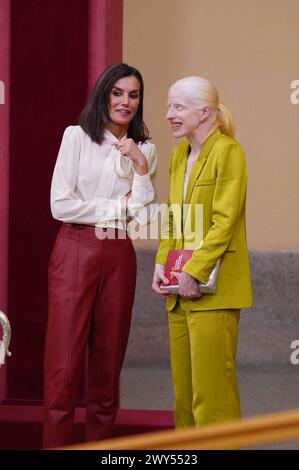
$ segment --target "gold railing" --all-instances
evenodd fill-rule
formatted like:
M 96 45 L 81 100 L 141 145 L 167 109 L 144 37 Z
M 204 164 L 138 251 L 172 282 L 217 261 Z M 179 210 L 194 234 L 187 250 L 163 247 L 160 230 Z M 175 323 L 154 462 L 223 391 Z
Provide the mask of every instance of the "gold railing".
M 273 442 L 289 440 L 299 438 L 299 409 L 289 411 L 263 415 L 255 417 L 245 418 L 239 421 L 229 422 L 179 430 L 162 431 L 100 441 L 65 447 L 62 449 L 71 450 L 149 450 L 153 449 L 170 450 L 191 450 L 234 449 Z

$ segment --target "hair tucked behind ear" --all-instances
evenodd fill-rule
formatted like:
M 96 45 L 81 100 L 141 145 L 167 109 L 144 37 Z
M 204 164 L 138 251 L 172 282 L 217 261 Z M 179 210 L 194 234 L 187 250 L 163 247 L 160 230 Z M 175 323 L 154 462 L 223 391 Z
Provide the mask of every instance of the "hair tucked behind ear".
M 198 107 L 207 106 L 212 110 L 211 121 L 214 126 L 219 128 L 222 133 L 230 137 L 234 137 L 235 133 L 235 124 L 231 112 L 226 106 L 219 102 L 219 95 L 216 88 L 209 80 L 196 76 L 190 76 L 179 80 L 174 83 L 171 88 L 178 88 L 184 95 L 187 98 Z
M 220 103 L 219 104 L 217 108 L 217 114 L 216 123 L 215 123 L 219 128 L 222 133 L 228 136 L 233 138 L 235 134 L 235 124 L 232 115 L 230 111 L 224 104 Z
M 144 142 L 149 139 L 149 132 L 143 120 L 143 94 L 144 90 L 143 79 L 139 71 L 133 67 L 123 63 L 112 65 L 105 69 L 99 77 L 89 98 L 79 118 L 79 123 L 82 128 L 94 142 L 101 144 L 103 140 L 104 131 L 107 124 L 110 120 L 109 113 L 109 99 L 114 83 L 121 78 L 133 76 L 139 81 L 140 89 L 139 105 L 135 116 L 129 125 L 127 134 L 128 138 L 132 138 L 136 143 L 140 142 Z

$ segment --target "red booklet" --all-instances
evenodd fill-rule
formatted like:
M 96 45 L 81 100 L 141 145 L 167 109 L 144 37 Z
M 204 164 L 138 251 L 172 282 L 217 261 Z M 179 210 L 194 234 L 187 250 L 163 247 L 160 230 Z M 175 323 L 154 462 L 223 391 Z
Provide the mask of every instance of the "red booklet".
M 178 282 L 176 278 L 170 275 L 171 272 L 182 272 L 182 268 L 186 263 L 192 256 L 194 250 L 185 250 L 170 250 L 168 254 L 167 260 L 165 266 L 165 275 L 169 281 L 169 284 L 161 284 L 159 288 L 166 289 L 170 286 L 174 286 L 178 287 Z
M 181 272 L 183 267 L 186 263 L 192 256 L 194 250 L 170 250 L 166 261 L 165 268 L 165 275 L 170 282 L 168 284 L 160 283 L 160 289 L 168 291 L 173 294 L 177 294 L 179 290 L 178 282 L 176 278 L 170 275 L 171 272 Z M 209 280 L 204 284 L 199 282 L 199 290 L 201 293 L 212 294 L 216 294 L 217 280 L 221 259 L 218 259 L 214 267 L 210 273 Z

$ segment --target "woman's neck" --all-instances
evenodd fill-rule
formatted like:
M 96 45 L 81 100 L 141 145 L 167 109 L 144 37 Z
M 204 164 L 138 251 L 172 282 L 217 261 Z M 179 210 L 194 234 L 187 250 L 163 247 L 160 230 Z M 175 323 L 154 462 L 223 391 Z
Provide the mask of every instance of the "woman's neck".
M 118 125 L 110 121 L 106 126 L 106 129 L 113 134 L 116 138 L 120 140 L 121 139 L 127 134 L 128 128 L 129 127 Z
M 206 123 L 202 123 L 204 124 L 193 133 L 187 136 L 191 149 L 191 153 L 194 154 L 199 154 L 205 141 L 214 130 L 215 128 L 214 124 Z

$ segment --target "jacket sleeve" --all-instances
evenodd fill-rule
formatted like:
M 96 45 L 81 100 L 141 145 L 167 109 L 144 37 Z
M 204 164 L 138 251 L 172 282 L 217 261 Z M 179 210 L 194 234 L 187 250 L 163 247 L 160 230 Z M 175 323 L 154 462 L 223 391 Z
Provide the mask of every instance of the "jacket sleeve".
M 155 263 L 165 265 L 167 258 L 168 253 L 170 249 L 175 249 L 174 229 L 174 225 L 173 214 L 171 207 L 171 203 L 168 199 L 167 207 L 163 215 L 163 220 L 162 224 L 161 235 L 158 249 L 156 255 L 155 259 Z M 169 179 L 171 176 L 172 168 L 172 164 L 173 154 L 170 159 L 169 170 Z
M 247 176 L 245 155 L 239 143 L 235 142 L 229 144 L 220 152 L 217 163 L 217 174 L 214 195 L 212 205 L 212 224 L 199 249 L 195 250 L 192 257 L 184 266 L 183 271 L 189 274 L 201 282 L 206 283 L 213 268 L 218 260 L 228 248 L 245 205 Z
M 152 144 L 144 144 L 150 146 L 148 152 L 144 152 L 148 162 L 149 172 L 145 175 L 142 176 L 134 173 L 132 185 L 132 194 L 128 201 L 127 212 L 128 217 L 135 220 L 139 225 L 145 225 L 153 221 L 156 216 L 155 193 L 154 187 L 151 180 L 151 175 L 153 175 L 155 171 L 157 163 L 157 153 L 156 146 Z

